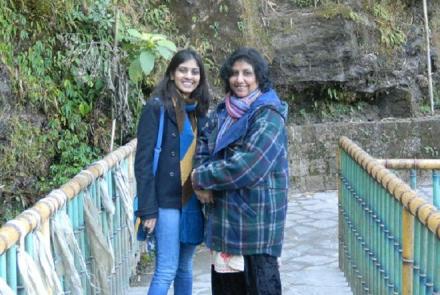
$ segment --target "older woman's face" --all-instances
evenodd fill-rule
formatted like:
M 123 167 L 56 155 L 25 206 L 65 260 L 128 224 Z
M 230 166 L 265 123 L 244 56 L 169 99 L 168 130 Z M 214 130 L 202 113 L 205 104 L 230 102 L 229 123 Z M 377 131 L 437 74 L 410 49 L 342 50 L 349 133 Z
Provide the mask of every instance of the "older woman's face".
M 233 64 L 232 69 L 232 74 L 229 78 L 229 85 L 234 95 L 238 97 L 243 97 L 247 96 L 252 92 L 258 88 L 258 84 L 254 70 L 252 65 L 242 60 L 238 60 Z

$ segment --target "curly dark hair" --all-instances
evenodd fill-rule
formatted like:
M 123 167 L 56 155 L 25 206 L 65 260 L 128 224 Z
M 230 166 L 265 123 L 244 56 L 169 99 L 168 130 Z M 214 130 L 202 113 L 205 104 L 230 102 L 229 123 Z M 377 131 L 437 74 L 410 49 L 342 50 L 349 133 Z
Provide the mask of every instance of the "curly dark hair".
M 223 64 L 220 70 L 220 76 L 224 84 L 225 93 L 232 92 L 229 83 L 229 79 L 232 74 L 232 68 L 235 62 L 240 61 L 244 61 L 252 65 L 258 83 L 259 89 L 263 92 L 267 92 L 272 86 L 272 82 L 269 77 L 269 70 L 268 63 L 256 49 L 247 47 L 241 47 L 234 51 L 227 59 Z
M 152 97 L 159 97 L 162 101 L 167 109 L 172 109 L 172 97 L 181 97 L 172 78 L 179 65 L 189 60 L 194 59 L 196 62 L 200 70 L 200 79 L 199 84 L 195 90 L 191 93 L 190 97 L 197 100 L 197 114 L 203 115 L 207 113 L 211 97 L 204 67 L 203 61 L 197 52 L 190 48 L 186 48 L 177 52 L 170 61 L 162 80 L 153 90 Z M 182 99 L 177 102 L 183 103 Z

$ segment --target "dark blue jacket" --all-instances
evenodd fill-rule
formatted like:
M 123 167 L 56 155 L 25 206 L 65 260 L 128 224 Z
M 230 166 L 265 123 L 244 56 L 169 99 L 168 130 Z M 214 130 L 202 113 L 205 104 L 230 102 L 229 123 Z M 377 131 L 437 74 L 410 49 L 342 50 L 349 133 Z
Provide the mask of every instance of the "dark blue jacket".
M 162 150 L 160 154 L 156 176 L 153 176 L 153 168 L 152 170 L 154 149 L 156 143 L 160 114 L 160 106 L 162 102 L 157 98 L 153 99 L 149 99 L 144 107 L 139 121 L 137 133 L 137 147 L 134 167 L 137 187 L 138 203 L 138 210 L 134 213 L 143 219 L 145 219 L 157 217 L 158 208 L 181 208 L 181 193 L 180 157 L 179 153 L 180 149 L 179 134 L 176 119 L 176 115 L 174 111 L 165 110 L 164 130 L 162 144 Z M 206 118 L 197 118 L 198 130 L 202 130 L 200 126 L 206 121 Z

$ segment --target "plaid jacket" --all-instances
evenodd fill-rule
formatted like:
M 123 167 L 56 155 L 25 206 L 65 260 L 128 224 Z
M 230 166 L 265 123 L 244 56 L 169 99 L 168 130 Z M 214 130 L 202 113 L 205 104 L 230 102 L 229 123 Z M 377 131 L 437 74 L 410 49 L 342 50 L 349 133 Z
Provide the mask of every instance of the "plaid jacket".
M 215 202 L 209 209 L 206 243 L 209 248 L 227 253 L 242 255 L 265 254 L 280 256 L 282 246 L 287 206 L 288 172 L 287 147 L 285 124 L 287 109 L 286 105 L 280 101 L 274 90 L 270 90 L 258 98 L 251 106 L 250 110 L 227 130 L 221 140 L 216 147 L 216 139 L 219 128 L 227 115 L 224 103 L 220 104 L 215 111 L 211 113 L 208 121 L 199 136 L 195 161 L 195 170 L 192 184 L 196 187 L 214 191 Z

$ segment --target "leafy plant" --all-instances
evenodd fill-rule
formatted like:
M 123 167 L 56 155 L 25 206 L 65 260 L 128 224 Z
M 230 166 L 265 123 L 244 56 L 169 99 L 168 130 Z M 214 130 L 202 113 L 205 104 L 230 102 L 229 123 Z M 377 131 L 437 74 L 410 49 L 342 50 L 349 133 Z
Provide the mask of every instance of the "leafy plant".
M 238 21 L 237 24 L 237 26 L 240 32 L 244 32 L 246 27 L 246 23 L 243 21 Z
M 118 32 L 126 32 L 128 28 L 134 28 L 138 31 L 172 30 L 175 26 L 172 21 L 170 12 L 163 7 L 150 13 L 143 13 L 142 3 L 136 2 L 101 0 L 70 1 L 54 0 L 28 1 L 10 1 L 0 0 L 0 25 L 2 29 L 0 36 L 0 62 L 10 82 L 14 104 L 11 111 L 0 108 L 0 116 L 26 112 L 25 117 L 15 121 L 8 120 L 8 131 L 0 150 L 0 161 L 2 168 L 0 174 L 1 197 L 0 202 L 1 216 L 9 218 L 35 201 L 49 190 L 60 185 L 100 156 L 109 148 L 111 118 L 117 118 L 118 143 L 122 144 L 133 135 L 137 120 L 132 118 L 140 108 L 142 95 L 139 83 L 132 83 L 127 77 L 127 68 L 123 61 L 137 58 L 144 78 L 151 62 L 143 51 L 155 53 L 153 65 L 172 55 L 177 47 L 161 34 L 129 34 L 122 48 Z M 130 15 L 130 10 L 139 8 L 140 16 Z
M 214 23 L 209 25 L 209 27 L 213 32 L 215 38 L 218 38 L 219 36 L 220 25 L 216 20 Z
M 406 36 L 400 28 L 399 28 L 394 20 L 393 16 L 385 5 L 380 3 L 374 3 L 372 11 L 373 14 L 376 18 L 376 24 L 378 25 L 378 29 L 380 33 L 380 39 L 381 43 L 385 45 L 385 47 L 390 48 L 394 48 L 400 46 L 406 42 Z
M 312 7 L 314 5 L 314 1 L 312 0 L 291 0 L 292 3 L 296 6 L 300 8 Z
M 328 97 L 332 100 L 337 100 L 335 101 L 339 100 L 338 93 L 338 92 L 335 88 L 331 88 L 331 87 L 327 89 L 327 93 Z
M 154 67 L 156 60 L 161 57 L 168 61 L 177 50 L 175 44 L 164 36 L 160 34 L 142 33 L 135 29 L 130 29 L 127 31 L 129 35 L 125 39 L 130 45 L 129 47 L 131 51 L 131 60 L 129 68 L 129 76 L 132 81 L 136 83 L 140 81 L 144 75 L 150 74 Z
M 327 4 L 325 5 L 318 11 L 318 15 L 324 18 L 329 19 L 333 18 L 337 16 L 341 16 L 342 18 L 356 22 L 360 22 L 361 18 L 351 7 L 346 5 L 340 4 L 336 4 L 332 3 L 334 4 Z
M 172 25 L 173 20 L 172 17 L 171 13 L 167 5 L 161 4 L 159 6 L 155 7 L 148 7 L 145 11 L 145 18 L 146 22 L 150 24 L 155 30 L 156 31 L 164 31 L 169 30 Z
M 440 154 L 439 150 L 435 147 L 428 146 L 424 146 L 423 148 L 425 153 L 429 155 L 429 156 L 434 158 L 438 158 Z
M 219 12 L 221 13 L 228 14 L 229 10 L 229 9 L 228 5 L 224 4 L 220 4 L 219 7 Z
M 427 114 L 431 113 L 431 108 L 429 104 L 425 103 L 424 103 L 420 105 L 419 108 L 420 112 L 423 114 Z
M 440 107 L 440 86 L 435 87 L 435 85 L 433 90 L 434 100 L 434 107 L 435 109 L 439 109 Z

